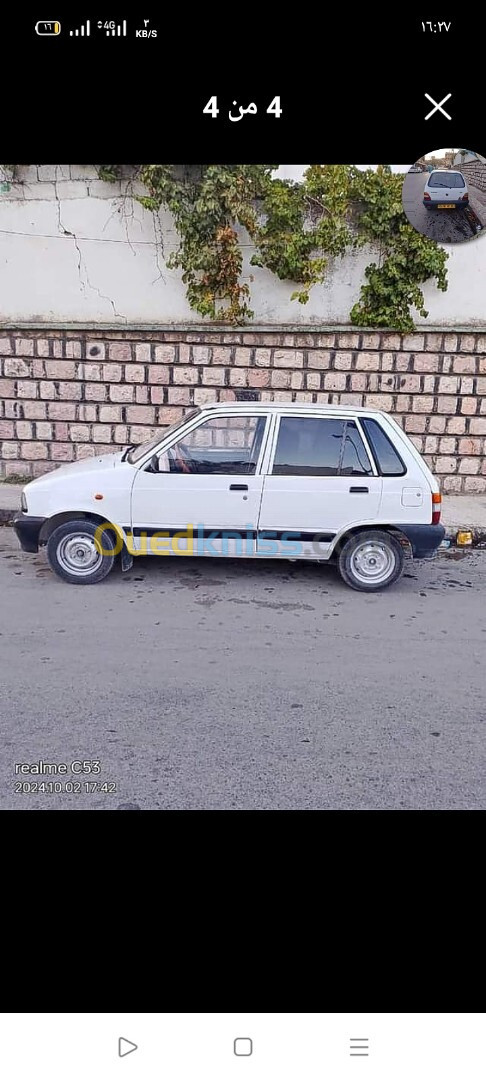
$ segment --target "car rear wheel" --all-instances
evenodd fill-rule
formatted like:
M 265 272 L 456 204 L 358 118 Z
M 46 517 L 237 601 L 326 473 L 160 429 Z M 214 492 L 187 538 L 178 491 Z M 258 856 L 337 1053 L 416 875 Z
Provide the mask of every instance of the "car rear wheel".
M 360 591 L 373 592 L 387 587 L 396 581 L 402 574 L 405 561 L 404 551 L 398 540 L 392 534 L 382 531 L 374 530 L 360 533 L 349 538 L 339 554 L 338 565 L 343 580 L 351 587 Z
M 59 577 L 72 584 L 94 584 L 104 579 L 113 568 L 116 552 L 115 536 L 104 529 L 100 534 L 100 527 L 97 523 L 87 520 L 73 520 L 63 524 L 53 531 L 47 542 L 47 555 L 51 567 Z

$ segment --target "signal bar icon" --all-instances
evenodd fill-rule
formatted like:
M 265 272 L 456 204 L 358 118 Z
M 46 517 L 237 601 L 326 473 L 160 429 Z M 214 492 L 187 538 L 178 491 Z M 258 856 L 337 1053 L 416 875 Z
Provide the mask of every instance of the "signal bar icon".
M 70 30 L 70 36 L 90 36 L 90 22 L 91 21 L 87 20 L 86 25 L 81 25 L 81 27 L 74 30 Z
M 106 36 L 126 36 L 127 30 L 127 23 L 124 19 L 122 24 L 115 25 L 114 22 L 106 31 Z

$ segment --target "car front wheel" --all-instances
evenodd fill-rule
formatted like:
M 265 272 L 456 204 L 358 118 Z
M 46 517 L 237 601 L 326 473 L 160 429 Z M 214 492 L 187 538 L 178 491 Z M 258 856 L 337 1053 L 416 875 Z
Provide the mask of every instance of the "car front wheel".
M 342 577 L 346 584 L 359 591 L 374 592 L 389 586 L 401 577 L 405 561 L 404 551 L 400 543 L 392 534 L 383 531 L 371 530 L 350 537 L 343 547 L 339 555 L 338 566 Z
M 100 532 L 100 526 L 90 520 L 74 520 L 62 524 L 52 532 L 47 543 L 47 555 L 51 568 L 64 580 L 73 584 L 94 584 L 104 579 L 113 567 L 116 553 L 115 535 L 105 530 Z

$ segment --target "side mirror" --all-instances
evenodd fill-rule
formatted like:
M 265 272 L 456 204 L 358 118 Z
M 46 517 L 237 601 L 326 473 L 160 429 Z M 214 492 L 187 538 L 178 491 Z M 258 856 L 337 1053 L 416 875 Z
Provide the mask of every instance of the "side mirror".
M 159 471 L 159 460 L 157 454 L 154 454 L 151 459 L 150 466 L 151 464 L 151 471 L 154 472 L 158 473 Z

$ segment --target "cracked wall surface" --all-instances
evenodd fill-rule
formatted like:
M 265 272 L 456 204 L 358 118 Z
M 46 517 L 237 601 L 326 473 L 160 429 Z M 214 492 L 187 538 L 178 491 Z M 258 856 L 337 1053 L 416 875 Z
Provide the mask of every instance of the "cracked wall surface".
M 0 189 L 0 324 L 34 326 L 94 325 L 107 326 L 168 326 L 181 323 L 200 324 L 200 316 L 189 307 L 179 270 L 168 270 L 164 258 L 179 246 L 170 214 L 153 215 L 132 198 L 146 190 L 128 175 L 112 184 L 99 179 L 95 165 L 32 165 L 19 167 L 13 181 L 4 173 Z M 244 250 L 244 279 L 249 283 L 255 324 L 313 326 L 349 324 L 349 312 L 359 296 L 365 269 L 373 257 L 366 249 L 332 262 L 326 283 L 312 290 L 307 306 L 290 300 L 295 284 L 279 280 L 267 270 L 249 266 L 252 248 L 241 233 Z M 449 246 L 449 291 L 440 293 L 432 282 L 424 286 L 425 305 L 430 314 L 427 321 L 416 315 L 417 325 L 476 327 L 484 326 L 484 280 L 486 273 L 486 238 L 483 234 L 466 243 Z

